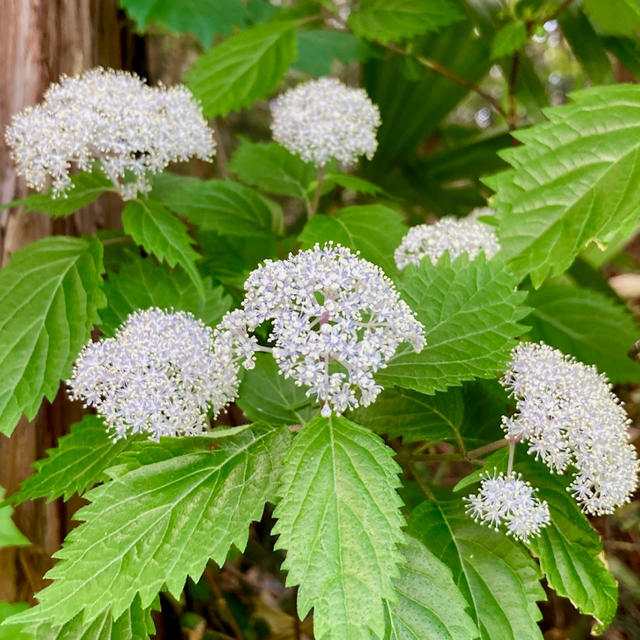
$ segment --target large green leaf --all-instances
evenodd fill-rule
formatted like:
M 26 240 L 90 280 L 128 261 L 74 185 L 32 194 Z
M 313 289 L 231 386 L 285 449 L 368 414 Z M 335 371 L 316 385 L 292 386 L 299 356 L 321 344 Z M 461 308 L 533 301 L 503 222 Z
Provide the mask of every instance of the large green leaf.
M 161 203 L 149 200 L 135 200 L 129 202 L 122 213 L 122 219 L 124 231 L 131 236 L 136 243 L 140 245 L 149 253 L 153 254 L 160 260 L 165 260 L 172 268 L 178 264 L 185 270 L 198 290 L 200 295 L 204 297 L 204 285 L 195 263 L 200 256 L 192 247 L 194 241 L 189 235 L 186 225 L 176 217 Z
M 209 436 L 174 439 L 167 438 L 158 443 L 140 443 L 128 455 L 138 462 L 122 470 L 110 481 L 86 494 L 91 503 L 76 514 L 84 523 L 69 534 L 62 549 L 55 554 L 60 560 L 47 576 L 55 581 L 38 594 L 42 614 L 54 624 L 66 623 L 83 610 L 89 620 L 111 607 L 113 616 L 120 616 L 139 593 L 142 607 L 148 607 L 159 590 L 165 587 L 177 598 L 188 576 L 199 577 L 209 558 L 222 565 L 232 544 L 242 550 L 247 541 L 249 524 L 261 515 L 266 500 L 272 499 L 289 439 L 288 430 L 255 426 L 239 430 L 238 435 L 213 433 Z M 22 615 L 24 622 L 29 621 L 29 613 Z
M 282 425 L 305 424 L 319 411 L 318 403 L 306 395 L 306 389 L 296 385 L 291 378 L 287 379 L 279 372 L 276 362 L 270 354 L 257 353 L 255 367 L 245 373 L 238 393 L 237 404 L 249 419 L 255 421 L 263 421 L 273 425 Z
M 311 163 L 306 163 L 283 147 L 274 142 L 264 143 L 259 143 L 243 138 L 239 146 L 234 153 L 229 163 L 229 169 L 239 177 L 245 183 L 271 193 L 306 199 L 308 186 L 310 182 L 316 179 L 317 170 Z
M 164 199 L 164 205 L 186 217 L 203 231 L 213 231 L 226 235 L 246 237 L 271 237 L 282 233 L 284 222 L 282 209 L 274 202 L 262 196 L 255 190 L 230 180 L 210 180 L 206 181 L 189 181 Z
M 0 360 L 3 369 L 0 384 L 0 433 L 10 435 L 23 412 L 30 420 L 36 415 L 43 396 L 52 401 L 57 394 L 60 381 L 70 374 L 73 361 L 90 336 L 91 329 L 98 319 L 97 309 L 104 305 L 104 295 L 101 289 L 102 259 L 102 248 L 99 242 L 85 239 L 57 236 L 38 241 L 13 254 L 10 263 L 0 271 Z
M 49 501 L 62 496 L 66 501 L 75 493 L 80 494 L 105 478 L 105 470 L 113 465 L 119 454 L 130 445 L 130 440 L 124 439 L 114 442 L 107 432 L 106 428 L 101 419 L 93 415 L 85 415 L 81 421 L 71 426 L 71 433 L 60 438 L 57 447 L 47 450 L 48 457 L 38 461 L 34 465 L 36 472 L 22 483 L 20 490 L 9 497 L 12 503 L 17 504 L 26 500 L 47 497 Z
M 600 0 L 583 0 L 582 4 L 585 10 L 593 19 L 602 30 L 608 33 L 623 35 L 635 35 L 640 24 L 640 0 L 609 0 L 605 3 Z
M 22 534 L 11 518 L 12 512 L 12 508 L 8 505 L 0 506 L 0 548 L 10 546 L 25 546 L 30 544 L 29 540 Z M 0 500 L 4 494 L 4 489 L 0 486 Z
M 266 97 L 275 90 L 282 79 L 289 66 L 296 59 L 296 22 L 291 21 L 265 23 L 239 32 L 201 56 L 187 74 L 187 84 L 202 104 L 204 113 L 209 117 L 223 116 L 232 110 L 237 110 L 251 106 L 256 99 Z
M 375 204 L 348 207 L 340 210 L 331 216 L 316 216 L 307 223 L 299 237 L 304 249 L 311 247 L 317 242 L 321 244 L 332 241 L 360 252 L 361 257 L 382 267 L 387 274 L 395 274 L 397 270 L 394 262 L 393 253 L 408 230 L 403 221 L 401 215 L 394 210 L 382 205 Z
M 223 315 L 231 308 L 232 300 L 223 287 L 212 285 L 208 277 L 204 282 L 205 297 L 203 298 L 193 283 L 183 271 L 169 269 L 165 264 L 158 264 L 152 257 L 129 256 L 127 260 L 119 265 L 119 271 L 115 273 L 110 272 L 105 284 L 108 306 L 100 312 L 101 317 L 100 328 L 106 335 L 113 335 L 117 327 L 123 323 L 129 314 L 138 309 L 146 309 L 154 306 L 159 308 L 189 311 L 211 326 L 217 325 Z
M 28 195 L 27 197 L 0 205 L 0 210 L 10 208 L 24 206 L 24 213 L 33 212 L 45 213 L 55 218 L 67 216 L 92 202 L 105 192 L 114 190 L 114 185 L 98 168 L 91 172 L 80 172 L 72 176 L 71 185 L 64 195 L 54 197 L 53 189 L 43 194 L 37 193 Z
M 528 545 L 539 561 L 550 586 L 559 594 L 569 598 L 581 612 L 592 615 L 599 621 L 602 630 L 610 624 L 616 612 L 618 595 L 617 584 L 603 563 L 603 549 L 598 535 L 567 490 L 569 482 L 565 477 L 551 474 L 545 465 L 529 460 L 514 467 L 539 490 L 539 497 L 547 501 L 551 517 L 551 523 L 541 530 L 540 536 L 532 538 Z
M 629 350 L 640 337 L 640 327 L 632 314 L 625 306 L 598 292 L 577 287 L 556 285 L 542 287 L 539 291 L 530 293 L 526 304 L 534 309 L 526 322 L 531 325 L 530 337 L 534 340 L 542 341 L 589 364 L 596 364 L 599 370 L 605 372 L 613 382 L 640 381 L 640 364 L 626 356 Z
M 450 569 L 420 542 L 411 536 L 406 536 L 405 544 L 403 548 L 405 560 L 401 567 L 401 577 L 396 580 L 395 586 L 397 602 L 386 605 L 387 625 L 384 640 L 424 640 L 432 638 L 442 640 L 474 640 L 479 637 L 478 629 L 467 612 L 468 605 L 452 577 Z
M 188 32 L 198 37 L 204 46 L 210 45 L 214 35 L 229 33 L 233 26 L 244 26 L 248 20 L 248 13 L 245 5 L 239 0 L 181 0 L 177 2 L 173 0 L 119 0 L 120 4 L 136 22 L 139 29 L 144 30 L 149 22 L 155 22 L 177 33 Z
M 462 500 L 425 501 L 413 511 L 409 523 L 409 532 L 419 540 L 452 571 L 454 581 L 462 592 L 471 608 L 471 616 L 479 629 L 482 640 L 542 640 L 542 635 L 536 623 L 542 616 L 535 602 L 545 600 L 545 594 L 539 582 L 540 574 L 537 566 L 523 546 L 488 527 L 477 524 L 465 515 Z
M 298 35 L 298 56 L 292 67 L 298 70 L 317 76 L 330 75 L 333 63 L 336 59 L 345 64 L 363 59 L 367 53 L 367 48 L 361 40 L 352 34 L 342 31 L 332 31 L 324 29 L 316 29 L 305 31 L 300 31 Z
M 6 628 L 8 634 L 5 640 L 148 640 L 151 634 L 155 634 L 156 630 L 150 611 L 142 609 L 138 596 L 130 607 L 115 621 L 108 609 L 92 620 L 84 621 L 82 611 L 68 622 L 62 625 L 52 625 L 45 617 L 41 617 L 40 607 L 37 606 L 27 611 L 28 622 L 21 622 L 23 616 L 16 616 L 8 619 L 0 628 L 0 640 L 4 640 L 3 631 Z M 152 607 L 159 610 L 159 601 Z
M 491 378 L 503 369 L 515 344 L 515 337 L 525 332 L 525 328 L 518 323 L 529 311 L 521 305 L 527 293 L 515 291 L 516 280 L 498 259 L 487 261 L 482 254 L 471 262 L 465 253 L 452 263 L 446 253 L 435 266 L 426 258 L 417 269 L 410 265 L 402 273 L 399 282 L 401 292 L 424 326 L 427 343 L 424 349 L 416 355 L 409 347 L 401 346 L 396 355 L 376 377 L 381 384 L 399 386 L 427 393 L 432 393 L 474 378 Z
M 279 535 L 277 546 L 288 550 L 283 567 L 288 570 L 287 585 L 298 584 L 297 611 L 302 619 L 314 607 L 314 634 L 317 639 L 346 640 L 370 640 L 372 632 L 382 637 L 385 628 L 384 599 L 394 600 L 393 580 L 398 574 L 397 566 L 403 559 L 396 546 L 402 541 L 402 520 L 399 510 L 401 502 L 395 490 L 399 483 L 397 475 L 399 468 L 392 459 L 392 450 L 370 431 L 343 418 L 336 417 L 326 418 L 317 417 L 303 427 L 296 437 L 286 460 L 280 487 L 281 497 L 273 515 L 278 519 L 273 532 Z
M 514 168 L 493 177 L 488 184 L 497 191 L 494 201 L 499 223 L 498 231 L 503 256 L 519 277 L 530 273 L 533 284 L 538 287 L 549 273 L 558 274 L 567 269 L 577 255 L 591 241 L 605 242 L 620 229 L 634 226 L 640 212 L 640 134 L 640 87 L 633 85 L 614 85 L 589 89 L 572 94 L 572 104 L 546 110 L 549 121 L 513 134 L 524 144 L 505 150 L 501 154 Z
M 459 4 L 456 0 L 396 0 L 391 4 L 386 0 L 361 0 L 357 11 L 353 11 L 349 16 L 348 23 L 355 33 L 361 37 L 385 43 L 391 41 L 398 41 L 441 28 L 463 19 L 464 15 Z
M 1 626 L 3 622 L 10 617 L 24 610 L 29 608 L 28 603 L 22 602 L 8 603 L 10 602 L 0 601 L 0 640 L 31 640 L 22 629 L 10 626 Z

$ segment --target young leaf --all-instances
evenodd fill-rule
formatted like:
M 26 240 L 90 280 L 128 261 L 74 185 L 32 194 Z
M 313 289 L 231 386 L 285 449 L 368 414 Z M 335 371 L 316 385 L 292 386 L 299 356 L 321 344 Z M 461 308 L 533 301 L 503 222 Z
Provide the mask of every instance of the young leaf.
M 206 117 L 225 116 L 230 111 L 249 107 L 256 99 L 266 97 L 275 90 L 282 79 L 289 66 L 296 59 L 296 21 L 284 21 L 282 22 L 271 22 L 244 30 L 226 40 L 200 57 L 189 71 L 186 78 L 187 84 L 202 104 Z
M 3 372 L 0 382 L 0 432 L 10 436 L 22 412 L 30 419 L 34 417 L 44 396 L 52 402 L 57 393 L 60 381 L 70 374 L 72 363 L 83 345 L 89 338 L 91 329 L 98 320 L 97 309 L 104 305 L 104 295 L 101 289 L 103 267 L 102 260 L 102 248 L 99 242 L 86 239 L 57 236 L 38 241 L 13 254 L 10 263 L 0 271 L 0 330 L 3 339 L 0 343 L 0 360 Z
M 140 599 L 136 597 L 131 607 L 126 610 L 118 619 L 114 620 L 109 609 L 103 612 L 93 620 L 85 621 L 81 612 L 68 622 L 62 625 L 51 625 L 46 617 L 41 617 L 39 606 L 27 610 L 24 615 L 28 618 L 28 622 L 22 622 L 22 616 L 15 616 L 7 619 L 0 627 L 0 640 L 4 638 L 2 634 L 5 627 L 8 634 L 6 640 L 61 640 L 148 640 L 150 635 L 155 634 L 156 629 L 149 609 L 145 610 L 140 606 Z M 159 609 L 159 602 L 156 602 L 152 609 Z
M 205 296 L 203 283 L 195 264 L 200 255 L 192 247 L 194 241 L 189 235 L 185 225 L 160 203 L 148 200 L 134 200 L 129 202 L 122 213 L 123 230 L 132 237 L 135 242 L 143 247 L 148 253 L 152 253 L 160 260 L 165 260 L 173 268 L 177 263 L 186 271 L 202 297 Z
M 27 546 L 31 543 L 20 531 L 11 518 L 12 512 L 11 505 L 0 506 L 0 548 L 11 546 Z M 0 486 L 0 500 L 4 494 L 4 490 Z
M 401 217 L 396 211 L 380 204 L 352 206 L 342 209 L 331 216 L 316 216 L 307 223 L 299 237 L 303 248 L 310 248 L 316 243 L 324 243 L 332 241 L 360 252 L 361 257 L 382 267 L 387 274 L 397 273 L 393 256 L 394 251 L 408 230 Z
M 274 202 L 260 195 L 257 191 L 230 180 L 209 180 L 191 182 L 174 191 L 172 195 L 164 199 L 164 204 L 175 212 L 186 217 L 203 231 L 213 231 L 225 235 L 247 237 L 270 238 L 283 232 L 284 220 L 282 209 Z
M 147 608 L 164 584 L 177 598 L 188 576 L 199 577 L 209 558 L 222 565 L 232 544 L 242 550 L 247 541 L 249 524 L 261 515 L 266 500 L 272 499 L 290 437 L 286 429 L 254 426 L 222 439 L 217 436 L 165 439 L 158 443 L 140 443 L 129 454 L 139 459 L 137 468 L 114 475 L 114 479 L 85 495 L 92 502 L 76 514 L 85 523 L 70 532 L 62 549 L 55 554 L 61 561 L 46 575 L 55 581 L 38 594 L 41 613 L 54 624 L 64 624 L 83 610 L 90 620 L 110 607 L 114 617 L 120 616 L 139 593 L 142 607 Z M 29 621 L 29 614 L 23 614 L 23 621 Z M 162 456 L 152 455 L 159 450 Z
M 443 640 L 474 640 L 479 637 L 478 629 L 467 612 L 468 604 L 453 579 L 450 569 L 430 551 L 414 537 L 407 535 L 403 549 L 405 559 L 401 567 L 401 577 L 396 580 L 395 587 L 397 603 L 386 603 L 386 612 L 387 622 L 384 640 L 424 640 L 430 638 L 437 638 Z
M 100 170 L 96 169 L 92 172 L 80 172 L 71 176 L 71 185 L 64 196 L 54 197 L 52 189 L 43 194 L 37 193 L 31 194 L 24 198 L 0 205 L 0 210 L 23 206 L 25 213 L 34 212 L 45 213 L 55 218 L 67 216 L 92 202 L 105 192 L 114 190 L 114 185 Z
M 640 327 L 632 314 L 625 306 L 598 292 L 571 286 L 549 285 L 531 293 L 527 299 L 527 305 L 534 309 L 526 322 L 531 325 L 530 336 L 532 340 L 544 342 L 589 364 L 594 364 L 614 382 L 640 381 L 640 365 L 627 356 L 628 351 L 640 336 Z
M 621 229 L 635 224 L 640 203 L 640 139 L 635 133 L 640 131 L 640 88 L 636 85 L 614 85 L 588 89 L 572 94 L 573 103 L 544 111 L 550 121 L 513 133 L 524 144 L 505 150 L 501 155 L 514 167 L 486 181 L 497 192 L 494 202 L 499 223 L 498 233 L 502 247 L 502 255 L 511 269 L 520 277 L 530 274 L 534 286 L 539 287 L 550 271 L 555 276 L 567 269 L 581 250 L 591 241 L 606 243 L 610 236 Z
M 475 378 L 490 378 L 503 368 L 515 343 L 514 338 L 527 330 L 517 322 L 528 314 L 528 309 L 520 306 L 526 294 L 515 290 L 516 280 L 497 259 L 487 261 L 483 254 L 471 262 L 465 253 L 452 263 L 446 253 L 435 266 L 426 258 L 417 269 L 410 265 L 403 272 L 399 281 L 400 290 L 425 327 L 426 346 L 418 355 L 408 347 L 400 347 L 396 356 L 376 377 L 383 386 L 392 385 L 413 389 L 430 394 Z
M 609 625 L 616 613 L 618 596 L 617 584 L 602 562 L 603 552 L 599 537 L 567 490 L 568 482 L 565 477 L 551 474 L 543 464 L 530 460 L 516 464 L 516 469 L 539 490 L 539 497 L 548 502 L 551 519 L 550 524 L 541 530 L 540 536 L 532 538 L 528 545 L 538 560 L 550 586 L 560 595 L 569 598 L 581 612 L 592 615 L 598 620 L 600 632 Z
M 458 3 L 454 0 L 396 0 L 392 5 L 386 0 L 361 0 L 358 10 L 351 13 L 348 20 L 349 24 L 356 35 L 371 40 L 376 40 L 384 43 L 406 39 L 421 34 L 433 31 L 463 19 L 464 15 Z
M 274 142 L 264 143 L 257 143 L 244 138 L 232 156 L 228 166 L 230 170 L 234 173 L 245 183 L 271 193 L 305 199 L 307 198 L 307 189 L 310 182 L 316 179 L 317 170 L 312 164 L 307 163 L 281 146 Z
M 110 273 L 105 283 L 108 306 L 101 313 L 100 329 L 110 337 L 125 320 L 129 314 L 138 309 L 145 309 L 153 306 L 165 309 L 171 308 L 190 312 L 210 326 L 216 326 L 221 318 L 232 306 L 232 300 L 223 287 L 212 285 L 209 278 L 204 280 L 205 297 L 201 296 L 193 283 L 183 271 L 169 269 L 165 264 L 159 264 L 152 258 L 141 258 L 137 256 L 130 256 L 128 260 L 120 264 L 118 273 Z
M 495 59 L 510 55 L 515 51 L 519 49 L 526 43 L 527 37 L 527 32 L 525 24 L 520 19 L 504 26 L 497 31 L 492 44 L 491 54 L 491 58 Z
M 397 475 L 399 468 L 392 459 L 393 452 L 368 430 L 341 417 L 322 418 L 317 417 L 303 427 L 296 437 L 286 460 L 280 487 L 281 499 L 274 512 L 277 522 L 272 533 L 280 535 L 276 547 L 287 549 L 287 556 L 282 567 L 288 570 L 287 585 L 300 584 L 296 606 L 301 619 L 314 607 L 314 635 L 319 640 L 326 637 L 335 640 L 370 640 L 372 631 L 381 637 L 384 633 L 384 600 L 394 601 L 393 580 L 398 574 L 397 566 L 403 558 L 396 547 L 402 540 L 402 520 L 399 510 L 401 501 L 395 490 L 399 483 Z
M 60 497 L 66 501 L 75 493 L 81 494 L 105 478 L 105 470 L 111 466 L 121 452 L 129 446 L 130 440 L 122 439 L 115 442 L 110 438 L 101 419 L 93 415 L 85 415 L 81 421 L 72 425 L 70 434 L 61 437 L 58 441 L 58 446 L 47 450 L 48 457 L 34 463 L 36 472 L 22 483 L 20 490 L 12 495 L 9 499 L 13 504 L 18 504 L 27 500 L 46 497 L 48 502 Z
M 285 379 L 279 371 L 274 359 L 270 354 L 258 353 L 256 357 L 256 364 L 253 369 L 246 371 L 239 389 L 237 403 L 247 417 L 254 421 L 263 421 L 273 425 L 306 424 L 319 410 L 317 403 L 307 396 L 304 388 L 296 386 L 291 379 Z
M 465 515 L 461 500 L 426 501 L 413 511 L 409 523 L 409 533 L 419 540 L 452 571 L 453 579 L 466 598 L 471 610 L 471 616 L 480 631 L 481 640 L 542 640 L 542 635 L 537 624 L 541 614 L 535 602 L 545 600 L 545 594 L 539 582 L 540 575 L 538 567 L 521 545 L 488 527 L 477 524 Z

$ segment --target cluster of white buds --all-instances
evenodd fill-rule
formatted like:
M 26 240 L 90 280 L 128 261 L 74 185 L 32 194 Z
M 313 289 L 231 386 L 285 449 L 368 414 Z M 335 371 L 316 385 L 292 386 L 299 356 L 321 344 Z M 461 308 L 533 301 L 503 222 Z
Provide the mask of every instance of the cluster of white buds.
M 273 324 L 269 339 L 275 343 L 272 352 L 282 374 L 293 379 L 297 385 L 309 387 L 307 394 L 316 396 L 322 407 L 322 415 L 340 414 L 350 408 L 370 405 L 381 391 L 374 379 L 375 372 L 386 366 L 401 342 L 408 342 L 419 352 L 425 344 L 423 327 L 380 268 L 362 259 L 346 248 L 329 243 L 323 247 L 317 246 L 280 261 L 267 261 L 251 274 L 245 284 L 246 297 L 243 304 L 247 323 L 251 331 L 267 320 Z
M 493 227 L 479 220 L 479 216 L 488 216 L 493 214 L 493 210 L 487 207 L 475 209 L 465 218 L 445 217 L 439 220 L 434 224 L 425 224 L 412 227 L 404 237 L 396 250 L 394 255 L 397 267 L 403 269 L 410 264 L 419 265 L 424 258 L 428 256 L 435 265 L 441 256 L 448 251 L 451 258 L 453 259 L 466 252 L 472 260 L 482 251 L 489 260 L 499 251 L 500 247 Z
M 292 153 L 300 155 L 304 161 L 322 167 L 333 158 L 346 165 L 354 164 L 360 154 L 372 159 L 377 147 L 376 131 L 381 122 L 378 108 L 371 101 L 364 90 L 347 87 L 336 78 L 325 77 L 296 86 L 275 99 L 271 105 L 273 138 Z
M 542 528 L 546 527 L 550 521 L 550 515 L 547 502 L 539 499 L 535 495 L 537 491 L 527 482 L 522 479 L 520 474 L 498 474 L 494 472 L 493 476 L 488 473 L 482 478 L 479 493 L 463 498 L 467 504 L 466 511 L 476 521 L 498 530 L 501 524 L 506 527 L 506 533 L 520 540 L 526 541 L 533 536 L 539 535 Z
M 31 187 L 42 191 L 51 180 L 55 194 L 64 194 L 70 184 L 72 169 L 91 170 L 96 160 L 125 200 L 135 198 L 138 193 L 150 191 L 149 175 L 163 170 L 169 163 L 195 157 L 210 161 L 215 151 L 213 138 L 197 102 L 187 88 L 181 85 L 171 88 L 147 86 L 143 80 L 132 73 L 96 68 L 75 77 L 62 77 L 59 82 L 49 87 L 41 104 L 30 107 L 15 115 L 5 134 L 19 173 Z
M 224 386 L 220 361 L 214 357 L 214 332 L 199 320 L 184 312 L 168 312 L 153 307 L 130 315 L 113 337 L 88 344 L 82 350 L 74 366 L 73 376 L 69 383 L 71 398 L 84 400 L 86 406 L 93 406 L 103 418 L 116 439 L 140 432 L 149 434 L 150 438 L 156 440 L 161 436 L 178 436 L 202 433 L 208 426 L 208 412 L 210 407 L 217 411 L 236 395 Z
M 629 420 L 619 400 L 612 392 L 607 378 L 598 372 L 594 366 L 588 366 L 544 344 L 521 343 L 512 351 L 512 360 L 501 383 L 516 399 L 516 413 L 510 418 L 503 418 L 503 427 L 509 438 L 529 442 L 529 452 L 542 459 L 552 471 L 563 473 L 571 466 L 575 471 L 575 477 L 569 488 L 585 512 L 592 514 L 609 514 L 618 506 L 628 501 L 636 487 L 639 467 L 635 449 L 628 441 Z

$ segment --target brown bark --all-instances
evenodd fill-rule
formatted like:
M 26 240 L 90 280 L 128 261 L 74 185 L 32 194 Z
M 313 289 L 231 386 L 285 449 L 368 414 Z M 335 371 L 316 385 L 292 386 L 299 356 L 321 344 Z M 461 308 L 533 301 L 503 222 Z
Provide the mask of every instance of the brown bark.
M 3 134 L 12 114 L 40 100 L 48 85 L 63 73 L 70 75 L 98 65 L 122 68 L 123 30 L 117 7 L 117 0 L 2 0 L 2 17 L 0 27 L 0 129 Z M 50 556 L 59 546 L 69 525 L 66 507 L 57 501 L 46 506 L 42 500 L 26 503 L 17 508 L 14 519 L 33 544 L 27 548 L 0 549 L 0 600 L 32 600 L 33 592 L 43 586 L 42 575 L 50 565 Z M 78 408 L 71 407 L 61 393 L 53 405 L 45 405 L 33 422 L 21 420 L 10 439 L 0 435 L 0 483 L 8 493 L 14 492 L 22 480 L 31 474 L 33 461 L 44 457 L 46 448 L 54 446 L 57 439 L 78 416 Z M 112 226 L 117 219 L 117 208 L 99 203 L 72 217 L 54 222 L 42 214 L 24 215 L 20 210 L 4 211 L 0 218 L 0 261 L 5 265 L 15 250 L 51 233 L 88 233 L 103 225 Z M 0 203 L 25 196 L 24 183 L 16 176 L 4 139 L 0 134 Z

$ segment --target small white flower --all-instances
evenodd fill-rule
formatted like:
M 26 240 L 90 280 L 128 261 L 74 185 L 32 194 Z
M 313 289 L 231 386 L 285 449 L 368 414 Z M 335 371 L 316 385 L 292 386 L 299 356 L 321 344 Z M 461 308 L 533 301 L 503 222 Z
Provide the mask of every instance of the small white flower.
M 397 267 L 402 270 L 409 264 L 419 265 L 424 257 L 428 256 L 434 265 L 440 258 L 447 250 L 452 259 L 466 252 L 472 260 L 481 252 L 488 258 L 493 257 L 500 249 L 498 241 L 493 227 L 478 220 L 478 216 L 487 216 L 492 214 L 493 210 L 489 208 L 477 208 L 465 218 L 445 217 L 439 220 L 434 224 L 425 224 L 412 227 L 404 237 L 396 250 L 394 255 Z
M 340 414 L 348 409 L 370 405 L 382 389 L 374 380 L 375 372 L 386 366 L 402 342 L 409 342 L 417 352 L 425 346 L 423 327 L 380 268 L 360 258 L 345 247 L 329 244 L 290 256 L 287 260 L 273 262 L 268 260 L 251 274 L 245 284 L 246 296 L 243 304 L 247 323 L 251 331 L 267 320 L 273 324 L 269 339 L 275 344 L 272 352 L 282 374 L 293 379 L 296 384 L 309 387 L 307 394 L 316 396 L 322 406 L 322 415 Z
M 537 491 L 527 482 L 522 479 L 520 474 L 497 474 L 494 469 L 494 475 L 486 473 L 480 485 L 479 493 L 463 498 L 467 504 L 466 511 L 474 520 L 498 530 L 501 525 L 505 525 L 506 533 L 518 539 L 527 541 L 530 537 L 539 535 L 542 528 L 548 525 L 550 521 L 550 515 L 547 501 L 542 501 L 535 496 Z
M 150 191 L 149 175 L 163 170 L 169 163 L 195 157 L 210 161 L 216 149 L 213 138 L 197 102 L 187 88 L 181 85 L 171 88 L 147 86 L 143 80 L 132 73 L 96 68 L 75 77 L 62 76 L 59 82 L 49 87 L 41 104 L 27 108 L 15 115 L 5 134 L 19 173 L 30 187 L 43 191 L 51 180 L 55 194 L 63 194 L 69 186 L 72 169 L 90 170 L 96 161 L 125 199 L 135 198 L 138 193 Z
M 611 513 L 616 507 L 628 501 L 637 484 L 639 466 L 635 449 L 628 441 L 629 420 L 619 400 L 613 393 L 606 377 L 598 373 L 595 367 L 586 365 L 545 344 L 520 343 L 512 352 L 512 360 L 501 384 L 516 398 L 516 412 L 511 418 L 503 418 L 503 427 L 508 437 L 529 442 L 529 451 L 548 465 L 551 470 L 562 473 L 575 468 L 575 477 L 569 488 L 585 512 L 593 514 Z
M 323 166 L 333 158 L 344 164 L 351 166 L 362 154 L 371 159 L 377 147 L 376 132 L 380 122 L 380 111 L 371 101 L 364 90 L 348 87 L 335 78 L 325 77 L 296 86 L 275 99 L 271 106 L 273 139 L 293 153 L 300 155 L 304 161 Z
M 214 332 L 190 314 L 183 312 L 169 312 L 153 308 L 131 314 L 112 338 L 88 343 L 83 349 L 74 365 L 73 376 L 69 383 L 71 398 L 85 400 L 85 406 L 94 406 L 117 439 L 143 431 L 156 441 L 160 436 L 178 436 L 202 433 L 209 425 L 207 413 L 212 406 L 215 412 L 230 400 L 224 365 L 214 354 Z

